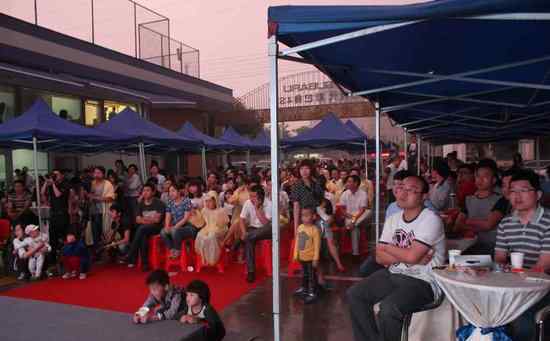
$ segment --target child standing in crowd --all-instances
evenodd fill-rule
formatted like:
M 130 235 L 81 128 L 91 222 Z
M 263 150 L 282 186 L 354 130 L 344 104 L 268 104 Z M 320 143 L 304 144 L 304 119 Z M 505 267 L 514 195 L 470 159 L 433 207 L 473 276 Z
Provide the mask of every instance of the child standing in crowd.
M 335 262 L 337 267 L 339 271 L 343 272 L 345 269 L 340 259 L 338 251 L 336 246 L 334 242 L 333 234 L 331 228 L 333 220 L 333 207 L 331 202 L 328 198 L 323 198 L 319 207 L 317 207 L 316 212 L 319 218 L 318 223 L 319 227 L 321 230 L 321 235 L 326 242 L 326 245 L 331 256 Z
M 195 324 L 200 323 L 205 325 L 204 332 L 204 339 L 211 341 L 221 341 L 225 335 L 225 328 L 223 323 L 215 309 L 210 304 L 210 290 L 208 286 L 205 282 L 198 280 L 194 280 L 186 287 L 186 310 L 183 311 L 184 314 L 179 319 L 181 323 Z
M 82 280 L 87 278 L 87 272 L 89 271 L 90 263 L 90 256 L 87 248 L 82 240 L 77 240 L 76 236 L 74 232 L 69 232 L 66 238 L 66 242 L 62 250 L 62 259 L 63 267 L 65 272 L 62 277 L 64 279 L 68 279 L 78 277 Z
M 178 318 L 181 312 L 186 310 L 186 306 L 183 300 L 184 291 L 170 284 L 169 276 L 167 272 L 163 270 L 155 270 L 149 274 L 146 280 L 146 284 L 149 289 L 149 295 L 143 305 L 133 317 L 133 322 L 137 324 L 142 323 L 142 324 L 165 320 L 173 320 Z
M 29 277 L 28 261 L 28 257 L 27 253 L 30 245 L 30 238 L 25 238 L 25 234 L 20 223 L 15 226 L 15 237 L 13 240 L 13 253 L 15 257 L 14 268 L 17 272 L 18 275 L 17 280 L 24 280 Z
M 29 270 L 31 274 L 31 278 L 35 280 L 41 278 L 46 253 L 51 252 L 51 247 L 48 242 L 48 236 L 40 232 L 38 225 L 28 225 L 25 229 L 25 233 L 29 235 L 27 243 L 29 244 L 30 255 L 29 256 Z
M 229 199 L 231 198 L 233 194 L 233 190 L 226 190 L 226 191 L 222 193 L 224 194 L 223 199 L 221 206 L 225 211 L 228 216 L 230 223 L 232 219 L 232 217 L 233 211 L 235 206 L 233 204 L 229 203 Z
M 302 223 L 298 228 L 296 234 L 294 250 L 294 260 L 301 263 L 303 271 L 303 278 L 302 285 L 299 289 L 295 291 L 295 295 L 303 299 L 304 303 L 308 304 L 314 302 L 317 297 L 317 282 L 315 270 L 318 266 L 320 254 L 321 235 L 319 229 L 314 225 L 315 217 L 315 208 L 311 207 L 305 207 L 301 209 L 301 219 Z

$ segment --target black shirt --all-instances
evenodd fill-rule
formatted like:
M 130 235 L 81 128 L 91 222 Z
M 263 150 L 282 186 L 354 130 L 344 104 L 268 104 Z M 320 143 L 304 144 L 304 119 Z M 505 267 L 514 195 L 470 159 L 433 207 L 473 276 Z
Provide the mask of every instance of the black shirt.
M 162 226 L 164 220 L 164 216 L 166 208 L 163 202 L 158 199 L 159 198 L 154 197 L 148 206 L 143 199 L 138 206 L 138 211 L 137 215 L 143 217 L 147 217 L 156 212 L 160 213 L 161 217 L 159 221 L 155 226 Z
M 48 198 L 50 203 L 52 214 L 68 214 L 68 201 L 70 190 L 70 186 L 69 181 L 63 180 L 60 182 L 56 182 L 56 187 L 61 193 L 60 197 L 56 197 L 53 187 L 53 185 L 48 187 Z
M 492 211 L 497 211 L 501 212 L 503 216 L 506 216 L 511 213 L 512 209 L 511 202 L 504 197 L 501 197 L 495 204 L 492 209 Z
M 318 182 L 312 180 L 310 186 L 307 186 L 301 178 L 292 188 L 290 198 L 290 202 L 299 202 L 300 208 L 309 207 L 319 207 L 320 203 L 324 196 L 324 191 Z
M 129 228 L 127 224 L 122 224 L 119 222 L 113 221 L 111 227 L 111 228 L 113 232 L 113 241 L 119 241 L 123 239 L 126 231 L 130 229 Z

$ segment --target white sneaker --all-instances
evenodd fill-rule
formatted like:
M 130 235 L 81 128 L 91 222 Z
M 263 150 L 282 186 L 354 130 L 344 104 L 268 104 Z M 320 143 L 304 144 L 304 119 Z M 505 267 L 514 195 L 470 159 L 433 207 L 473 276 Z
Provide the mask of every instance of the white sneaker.
M 87 278 L 87 274 L 85 273 L 80 273 L 79 278 L 81 280 L 83 280 Z
M 25 273 L 21 273 L 17 278 L 17 280 L 21 281 L 25 279 L 26 277 Z
M 136 266 L 134 265 L 136 264 L 128 263 L 127 267 L 129 268 L 133 268 Z
M 71 278 L 71 274 L 67 272 L 63 274 L 62 279 L 67 280 L 67 279 Z

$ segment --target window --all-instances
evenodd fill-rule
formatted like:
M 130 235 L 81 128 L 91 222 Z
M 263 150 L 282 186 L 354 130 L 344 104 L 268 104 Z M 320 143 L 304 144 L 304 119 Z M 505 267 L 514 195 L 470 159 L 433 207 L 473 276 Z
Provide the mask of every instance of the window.
M 17 149 L 12 151 L 13 165 L 13 169 L 21 169 L 26 166 L 29 170 L 33 170 L 33 151 L 24 149 Z M 46 174 L 48 171 L 48 153 L 42 152 L 37 152 L 38 160 L 38 174 Z
M 101 121 L 101 107 L 99 102 L 97 101 L 87 100 L 85 103 L 85 125 L 88 126 L 94 126 L 100 123 Z
M 6 122 L 8 120 L 14 117 L 15 113 L 15 90 L 13 87 L 5 86 L 0 85 L 0 123 Z
M 80 99 L 71 97 L 57 96 L 52 95 L 50 96 L 47 95 L 42 97 L 49 98 L 52 111 L 59 115 L 59 116 L 75 123 L 81 124 L 82 110 L 82 103 Z
M 119 113 L 128 107 L 134 111 L 139 113 L 137 106 L 132 104 L 122 103 L 110 101 L 105 101 L 104 104 L 105 116 L 105 120 L 107 121 L 115 115 Z

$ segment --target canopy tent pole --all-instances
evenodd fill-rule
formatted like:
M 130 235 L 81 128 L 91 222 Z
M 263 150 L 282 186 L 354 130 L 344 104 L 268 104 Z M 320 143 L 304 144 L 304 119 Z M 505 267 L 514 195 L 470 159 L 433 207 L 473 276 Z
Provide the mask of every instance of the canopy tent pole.
M 251 155 L 250 150 L 247 150 L 246 153 L 247 172 L 247 173 L 250 177 L 251 173 Z
M 376 168 L 375 173 L 376 178 L 375 197 L 375 231 L 376 235 L 375 239 L 376 245 L 378 244 L 380 232 L 380 183 L 381 174 L 380 173 L 381 165 L 380 134 L 380 103 L 376 101 L 375 110 L 375 129 L 376 151 Z
M 143 181 L 144 185 L 147 180 L 146 160 L 145 159 L 144 145 L 143 142 L 140 142 L 138 146 L 139 148 L 139 158 L 140 166 L 141 170 L 140 171 L 142 178 L 142 183 Z
M 43 232 L 42 221 L 41 207 L 40 192 L 41 192 L 38 173 L 38 164 L 37 145 L 37 141 L 36 137 L 33 137 L 33 164 L 35 181 L 36 191 L 36 197 L 37 207 L 39 226 L 41 232 Z
M 408 168 L 408 141 L 407 130 L 408 129 L 404 128 L 404 158 L 407 165 L 407 170 Z
M 181 175 L 180 162 L 180 156 L 179 152 L 177 152 L 176 159 L 177 164 L 176 165 L 176 171 L 177 175 Z
M 207 178 L 207 174 L 206 155 L 206 148 L 204 145 L 201 149 L 201 155 L 202 173 L 203 179 L 205 182 Z
M 537 168 L 540 167 L 540 137 L 537 136 L 535 139 L 535 158 L 537 162 L 536 161 Z
M 367 144 L 367 140 L 365 137 L 364 144 L 364 148 L 365 166 L 365 181 L 368 181 L 368 155 Z
M 417 171 L 419 176 L 423 175 L 421 173 L 421 140 L 420 136 L 417 136 Z
M 278 208 L 279 188 L 278 158 L 279 149 L 278 116 L 278 48 L 277 37 L 274 35 L 269 38 L 268 48 L 270 69 L 270 83 L 269 87 L 270 91 L 269 99 L 270 103 L 271 160 L 272 194 L 272 242 L 273 294 L 273 319 L 274 341 L 280 341 L 280 278 L 279 255 L 279 212 Z

